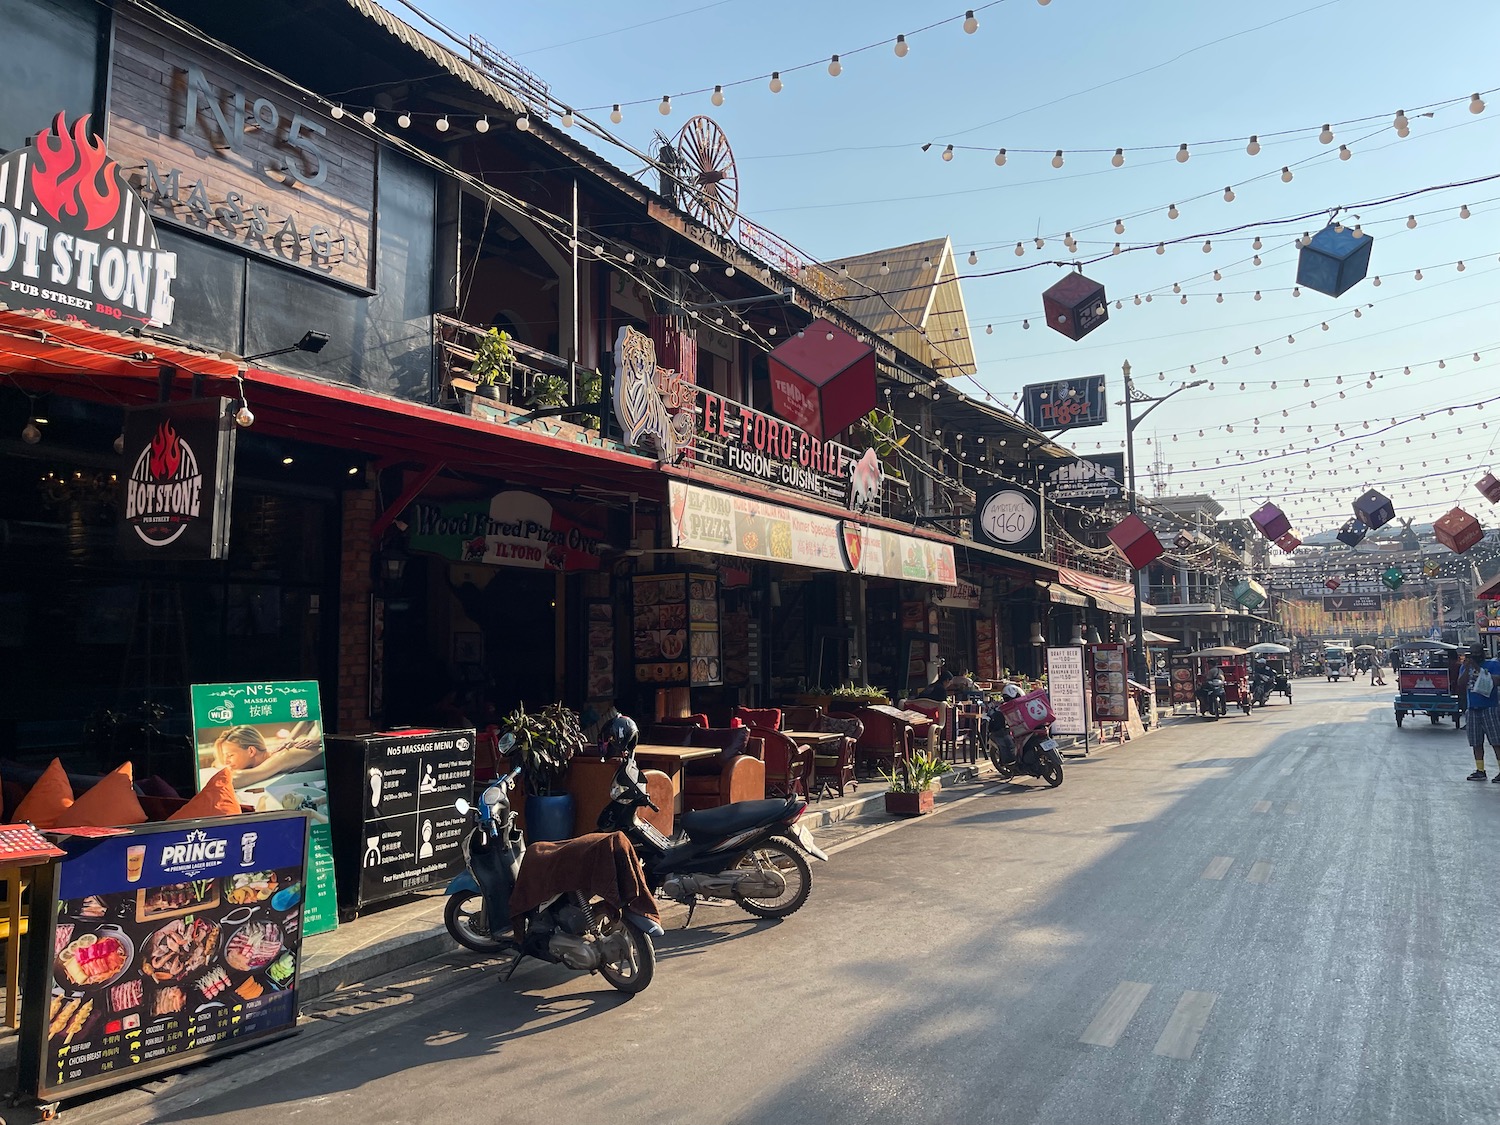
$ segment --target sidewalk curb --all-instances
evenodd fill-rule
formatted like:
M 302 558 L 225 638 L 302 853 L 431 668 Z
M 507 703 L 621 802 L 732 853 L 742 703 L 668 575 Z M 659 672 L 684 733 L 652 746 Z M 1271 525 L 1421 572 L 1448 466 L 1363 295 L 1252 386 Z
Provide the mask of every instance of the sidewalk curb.
M 856 799 L 825 808 L 809 805 L 800 822 L 810 829 L 824 828 L 870 812 L 883 810 L 885 789 L 882 787 Z M 979 764 L 964 763 L 955 765 L 950 772 L 942 776 L 942 784 L 960 784 L 978 779 L 980 772 Z M 878 779 L 873 779 L 861 785 L 876 786 L 882 784 Z
M 448 932 L 445 925 L 441 922 L 385 940 L 373 946 L 350 953 L 327 965 L 308 970 L 298 983 L 299 1002 L 307 1002 L 319 999 L 347 986 L 358 985 L 375 977 L 400 970 L 460 948 Z

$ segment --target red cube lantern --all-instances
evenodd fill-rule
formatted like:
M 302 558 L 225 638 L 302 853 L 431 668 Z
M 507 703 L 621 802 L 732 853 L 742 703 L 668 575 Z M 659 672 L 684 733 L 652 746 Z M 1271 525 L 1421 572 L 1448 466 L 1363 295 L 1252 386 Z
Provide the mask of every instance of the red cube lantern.
M 1457 553 L 1462 553 L 1475 545 L 1483 538 L 1484 532 L 1477 519 L 1456 506 L 1434 523 L 1434 537 L 1445 546 Z
M 768 354 L 772 406 L 778 415 L 821 440 L 835 436 L 877 407 L 875 349 L 822 318 L 808 326 L 801 335 L 791 337 Z
M 1341 583 L 1339 579 L 1331 577 L 1326 579 L 1324 585 L 1330 591 L 1335 591 L 1340 587 Z
M 1477 489 L 1492 503 L 1500 503 L 1500 479 L 1497 479 L 1493 473 L 1486 473 L 1476 484 Z
M 1293 533 L 1289 531 L 1274 540 L 1276 545 L 1286 553 L 1291 553 L 1300 546 L 1302 541 Z
M 1164 547 L 1149 527 L 1139 516 L 1130 513 L 1108 533 L 1107 537 L 1133 567 L 1138 570 L 1146 566 L 1164 553 Z
M 1250 518 L 1260 531 L 1267 539 L 1275 541 L 1290 531 L 1290 521 L 1278 507 L 1272 503 L 1268 502 L 1253 513 Z
M 1078 272 L 1073 272 L 1043 292 L 1044 315 L 1048 326 L 1075 341 L 1088 334 L 1108 319 L 1108 305 L 1104 287 Z

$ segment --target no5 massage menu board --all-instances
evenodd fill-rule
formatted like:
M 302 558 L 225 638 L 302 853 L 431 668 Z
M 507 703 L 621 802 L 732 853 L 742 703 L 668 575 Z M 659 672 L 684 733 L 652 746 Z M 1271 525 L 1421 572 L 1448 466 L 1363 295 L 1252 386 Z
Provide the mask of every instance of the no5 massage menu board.
M 22 1085 L 43 1100 L 133 1080 L 296 1029 L 308 828 L 306 813 L 286 812 L 142 826 L 117 835 L 63 837 L 53 924 L 32 931 L 50 953 L 50 975 L 35 984 L 28 979 L 20 1061 Z

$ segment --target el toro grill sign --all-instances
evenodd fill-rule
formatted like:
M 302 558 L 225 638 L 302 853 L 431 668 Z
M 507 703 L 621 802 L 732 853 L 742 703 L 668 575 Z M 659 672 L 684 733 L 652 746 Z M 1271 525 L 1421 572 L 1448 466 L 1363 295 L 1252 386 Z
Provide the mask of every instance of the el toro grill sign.
M 177 274 L 177 255 L 158 248 L 155 230 L 143 204 L 97 138 L 90 135 L 88 115 L 69 126 L 60 112 L 49 129 L 38 134 L 31 144 L 0 159 L 0 293 L 10 307 L 42 310 L 54 318 L 119 329 L 140 325 L 165 326 L 171 323 L 175 304 L 170 287 Z
M 123 556 L 138 559 L 221 559 L 227 557 L 231 506 L 235 428 L 230 399 L 211 399 L 137 409 L 127 413 L 124 435 L 128 471 L 124 474 L 119 543 Z

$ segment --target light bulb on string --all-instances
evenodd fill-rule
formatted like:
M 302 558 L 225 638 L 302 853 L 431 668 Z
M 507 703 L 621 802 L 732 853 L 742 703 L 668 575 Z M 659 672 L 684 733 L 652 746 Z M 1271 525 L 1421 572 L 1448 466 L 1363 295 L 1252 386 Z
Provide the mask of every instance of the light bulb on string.
M 1459 219 L 1467 219 L 1471 217 L 1470 209 L 1466 203 L 1460 207 L 1459 214 Z
M 1222 279 L 1221 271 L 1216 268 L 1213 272 L 1213 281 L 1221 281 Z
M 635 255 L 633 251 L 627 251 L 624 257 L 625 262 L 628 264 L 633 264 L 635 260 Z
M 1180 283 L 1174 281 L 1173 288 L 1173 294 L 1180 294 L 1182 291 Z
M 839 76 L 842 72 L 842 66 L 839 54 L 833 54 L 827 68 L 829 75 L 835 77 Z
M 1222 292 L 1217 294 L 1216 303 L 1222 304 L 1224 299 Z
M 783 87 L 783 83 L 780 76 L 779 71 L 773 71 L 771 78 L 768 85 L 770 90 L 773 94 L 782 92 Z
M 1262 300 L 1262 295 L 1260 290 L 1256 290 L 1253 297 L 1254 301 L 1258 301 Z
M 372 126 L 376 123 L 377 117 L 374 109 L 366 109 L 362 115 L 362 120 L 368 125 Z
M 1223 198 L 1226 203 L 1233 202 L 1236 197 L 1234 192 L 1230 186 L 1226 186 L 1223 194 Z
M 954 146 L 948 143 L 940 157 L 946 162 L 951 162 L 954 157 Z
M 1418 226 L 1418 222 L 1414 214 L 1409 216 L 1405 226 L 1409 229 L 1414 229 Z
M 1017 242 L 1014 251 L 1015 256 L 1020 257 L 1024 256 L 1025 251 L 1022 242 Z
M 977 32 L 979 25 L 978 21 L 973 10 L 966 10 L 965 14 L 965 18 L 962 25 L 964 32 L 968 34 L 973 34 Z
M 976 251 L 971 250 L 967 258 L 968 265 L 978 265 L 979 259 Z
M 725 100 L 722 85 L 716 84 L 710 98 L 711 103 L 717 107 L 723 107 Z
M 1329 124 L 1325 123 L 1322 128 L 1318 136 L 1318 140 L 1323 144 L 1330 144 L 1334 139 L 1334 135 Z
M 1472 94 L 1469 106 L 1469 111 L 1474 114 L 1479 114 L 1484 112 L 1486 105 L 1478 92 Z
M 1155 252 L 1159 255 L 1163 255 L 1165 252 L 1165 247 L 1164 243 L 1159 242 Z
M 1292 293 L 1293 298 L 1300 298 L 1301 294 L 1300 286 L 1294 286 Z
M 1064 165 L 1064 160 L 1063 151 L 1059 149 L 1055 151 L 1054 156 L 1051 161 L 1051 166 L 1055 169 L 1061 169 Z
M 1167 216 L 1170 220 L 1174 220 L 1178 218 L 1180 213 L 1175 202 L 1168 207 Z
M 666 116 L 670 115 L 672 111 L 670 96 L 664 94 L 658 106 L 658 110 L 661 115 Z
M 898 34 L 893 47 L 894 53 L 898 58 L 903 58 L 907 56 L 909 50 L 909 46 L 905 34 Z
M 529 131 L 531 127 L 529 117 L 522 115 L 516 120 L 516 127 L 518 131 L 525 132 Z
M 1125 162 L 1125 157 L 1122 148 L 1117 148 L 1110 161 L 1113 167 L 1118 168 L 1122 167 Z
M 1459 260 L 1456 265 L 1456 270 L 1459 272 L 1464 272 L 1466 268 L 1465 263 L 1461 260 Z
M 1289 166 L 1284 166 L 1281 173 L 1281 179 L 1283 183 L 1290 183 L 1294 178 Z
M 1190 156 L 1189 152 L 1189 148 L 1187 144 L 1183 142 L 1180 146 L 1175 156 L 1177 163 L 1184 163 L 1188 162 Z
M 1381 278 L 1378 274 L 1372 280 L 1372 285 L 1375 287 L 1380 287 L 1382 283 Z
M 1202 247 L 1202 253 L 1208 253 L 1212 252 L 1212 246 L 1211 241 L 1206 239 Z
M 1007 159 L 1007 150 L 1002 148 L 997 151 L 994 161 L 996 166 L 1004 166 Z
M 1117 219 L 1113 229 L 1115 234 L 1122 235 L 1125 233 L 1126 229 L 1122 219 Z
M 482 116 L 474 125 L 476 132 L 483 134 L 489 131 L 490 125 L 487 116 Z
M 1111 252 L 1112 255 L 1118 255 L 1122 253 L 1122 248 L 1121 243 L 1117 242 L 1113 244 Z
M 889 275 L 890 271 L 889 265 L 887 261 L 882 261 L 879 268 L 879 272 L 883 276 Z
M 666 265 L 666 261 L 665 257 L 658 257 L 655 263 L 658 268 L 664 268 Z
M 1419 267 L 1414 274 L 1414 280 L 1420 281 L 1423 280 L 1423 276 L 1422 272 Z
M 344 109 L 341 103 L 339 103 L 334 105 L 330 112 L 333 119 L 336 120 L 341 120 L 345 113 Z
M 1255 255 L 1252 259 L 1252 264 L 1257 267 L 1262 264 L 1262 260 L 1259 255 Z
M 1341 144 L 1338 151 L 1339 159 L 1342 161 L 1348 161 L 1353 154 L 1346 144 Z
M 1252 135 L 1249 139 L 1246 149 L 1247 154 L 1253 157 L 1259 154 L 1261 150 L 1261 146 L 1256 135 Z

